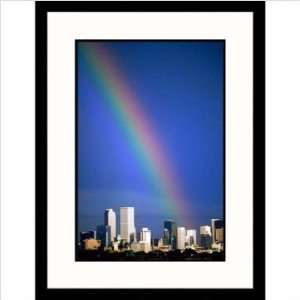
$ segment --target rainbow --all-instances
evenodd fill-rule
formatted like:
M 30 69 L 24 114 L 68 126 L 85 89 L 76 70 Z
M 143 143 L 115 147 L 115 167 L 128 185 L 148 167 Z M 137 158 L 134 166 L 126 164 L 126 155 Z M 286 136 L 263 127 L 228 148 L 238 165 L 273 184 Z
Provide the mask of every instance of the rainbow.
M 158 137 L 154 131 L 149 119 L 141 106 L 141 102 L 130 87 L 112 55 L 105 45 L 98 43 L 90 43 L 86 42 L 80 46 L 81 55 L 84 55 L 85 62 L 87 63 L 88 71 L 93 73 L 98 88 L 105 92 L 107 101 L 111 108 L 117 120 L 123 124 L 122 129 L 125 123 L 125 130 L 131 144 L 135 150 L 137 157 L 147 169 L 151 175 L 152 179 L 159 187 L 161 194 L 161 198 L 169 213 L 177 217 L 177 220 L 189 222 L 182 219 L 187 212 L 186 202 L 187 198 L 180 187 L 180 182 L 161 144 Z

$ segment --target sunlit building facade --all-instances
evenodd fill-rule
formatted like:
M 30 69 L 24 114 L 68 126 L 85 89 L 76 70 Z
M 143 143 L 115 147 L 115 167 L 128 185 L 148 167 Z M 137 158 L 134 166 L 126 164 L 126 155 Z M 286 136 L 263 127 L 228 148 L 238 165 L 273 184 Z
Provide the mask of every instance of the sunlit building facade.
M 114 209 L 106 209 L 104 214 L 104 218 L 105 224 L 106 226 L 110 226 L 110 242 L 114 241 L 116 238 L 116 213 L 112 210 Z
M 197 244 L 197 230 L 195 229 L 188 229 L 186 233 L 186 241 L 189 246 L 192 246 Z
M 140 233 L 140 241 L 144 241 L 143 242 L 151 244 L 151 231 L 147 228 L 142 228 L 141 232 Z
M 200 226 L 200 246 L 204 248 L 204 249 L 208 249 L 211 248 L 212 243 L 211 228 L 209 225 L 202 225 L 204 226 Z
M 135 236 L 136 232 L 135 231 L 134 212 L 134 207 L 121 207 L 120 210 L 120 229 L 121 239 L 124 240 L 129 243 L 133 242 L 135 240 Z
M 224 228 L 224 221 L 221 219 L 212 219 L 211 221 L 212 241 L 213 244 L 217 242 L 216 235 L 216 230 L 219 229 Z
M 177 230 L 177 249 L 182 250 L 186 249 L 185 248 L 186 240 L 186 231 L 185 227 L 178 227 Z

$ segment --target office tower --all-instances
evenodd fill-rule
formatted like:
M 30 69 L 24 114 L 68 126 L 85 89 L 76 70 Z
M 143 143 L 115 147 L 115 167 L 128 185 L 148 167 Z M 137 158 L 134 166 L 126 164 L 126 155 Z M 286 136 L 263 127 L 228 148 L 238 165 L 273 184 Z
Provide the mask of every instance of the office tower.
M 224 243 L 224 228 L 216 228 L 215 237 L 216 243 Z
M 213 244 L 217 242 L 216 237 L 216 229 L 223 228 L 224 228 L 224 223 L 222 219 L 212 219 L 211 221 L 212 237 L 212 242 Z
M 177 230 L 177 249 L 183 250 L 185 249 L 186 237 L 186 231 L 185 227 L 178 227 Z
M 147 228 L 142 228 L 141 232 L 140 233 L 140 242 L 141 250 L 145 252 L 146 253 L 150 252 L 152 250 L 151 241 L 151 231 Z
M 137 241 L 137 236 L 136 227 L 134 227 L 133 233 L 131 235 L 131 241 Z
M 141 232 L 140 233 L 140 241 L 138 242 L 135 241 L 130 244 L 130 247 L 132 251 L 137 252 L 142 251 L 146 253 L 150 252 L 152 250 L 151 241 L 151 231 L 147 228 L 142 228 Z
M 170 243 L 170 237 L 169 230 L 166 228 L 164 228 L 163 233 L 163 244 L 165 245 L 169 245 Z
M 187 237 L 186 241 L 187 239 L 187 244 L 191 246 L 194 245 L 198 244 L 197 243 L 196 235 L 197 237 L 196 231 L 197 233 L 196 229 L 188 229 L 187 232 L 186 239 Z
M 200 226 L 200 235 L 207 235 L 211 236 L 211 227 L 208 225 L 202 225 L 204 226 Z
M 101 226 L 97 226 L 97 239 L 100 240 L 101 240 L 101 247 L 108 247 L 110 245 L 111 241 L 111 227 L 108 225 L 99 225 Z
M 212 248 L 211 247 L 212 242 L 211 233 L 211 229 L 209 225 L 203 225 L 205 226 L 200 226 L 200 246 L 206 249 Z
M 212 248 L 218 251 L 220 251 L 224 250 L 224 224 L 222 220 L 218 221 L 220 222 L 216 222 L 215 227 L 215 231 L 214 229 L 215 235 L 215 239 L 214 237 L 215 242 L 212 244 Z
M 122 240 L 124 240 L 129 243 L 134 241 L 135 239 L 135 233 L 134 214 L 134 207 L 121 207 L 120 210 L 120 231 Z
M 140 241 L 147 243 L 149 243 L 151 246 L 151 231 L 147 228 L 142 228 L 141 232 L 140 233 Z
M 103 244 L 102 238 L 103 240 L 103 235 L 105 235 L 105 225 L 100 225 L 96 227 L 96 239 L 101 240 L 102 244 Z
M 169 233 L 169 243 L 172 247 L 172 249 L 176 249 L 176 244 L 177 228 L 176 223 L 172 220 L 167 220 L 165 221 L 164 222 L 164 228 L 168 229 Z
M 111 240 L 108 242 L 111 242 L 115 240 L 116 238 L 116 213 L 112 210 L 114 209 L 106 209 L 104 215 L 104 222 L 106 226 L 110 226 L 111 230 L 111 234 L 110 236 Z

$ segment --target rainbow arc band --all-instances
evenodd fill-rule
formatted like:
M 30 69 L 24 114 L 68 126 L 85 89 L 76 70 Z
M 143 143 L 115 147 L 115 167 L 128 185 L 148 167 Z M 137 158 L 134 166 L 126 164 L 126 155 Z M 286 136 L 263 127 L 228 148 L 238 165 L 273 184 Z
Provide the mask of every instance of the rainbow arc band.
M 183 217 L 188 213 L 186 201 L 188 198 L 182 191 L 179 179 L 172 166 L 167 154 L 164 150 L 160 141 L 157 135 L 154 131 L 149 119 L 142 108 L 137 96 L 131 88 L 122 71 L 117 64 L 115 59 L 109 50 L 106 45 L 93 42 L 81 42 L 80 49 L 80 54 L 83 55 L 88 71 L 92 72 L 95 78 L 97 87 L 107 94 L 105 98 L 116 119 L 122 126 L 139 160 L 151 175 L 151 180 L 159 187 L 163 204 L 172 215 L 182 222 L 182 225 L 188 225 L 189 221 Z

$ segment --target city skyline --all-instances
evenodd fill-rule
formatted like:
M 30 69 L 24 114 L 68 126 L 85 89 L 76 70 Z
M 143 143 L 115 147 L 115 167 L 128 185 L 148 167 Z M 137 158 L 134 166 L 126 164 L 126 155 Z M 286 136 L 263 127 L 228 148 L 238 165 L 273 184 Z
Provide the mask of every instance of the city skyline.
M 141 259 L 141 254 L 147 258 L 151 258 L 154 252 L 159 250 L 161 260 L 168 258 L 169 254 L 178 259 L 190 259 L 197 258 L 197 260 L 203 260 L 203 254 L 223 253 L 223 255 L 217 257 L 217 260 L 224 259 L 225 241 L 224 220 L 218 219 L 211 219 L 211 225 L 200 225 L 198 236 L 197 229 L 193 229 L 183 226 L 177 226 L 174 220 L 165 220 L 163 226 L 164 228 L 159 237 L 152 236 L 151 228 L 146 227 L 138 228 L 135 225 L 135 207 L 119 207 L 120 232 L 116 231 L 117 225 L 116 212 L 110 208 L 104 210 L 104 219 L 105 223 L 97 226 L 96 230 L 91 230 L 84 232 L 80 232 L 79 239 L 76 243 L 76 256 L 78 260 L 84 260 L 89 257 L 98 260 L 102 260 L 105 256 L 105 260 L 109 259 L 113 260 L 117 258 L 120 259 L 119 255 L 125 255 L 130 252 L 132 257 L 135 252 Z M 187 253 L 186 251 L 193 251 Z
M 147 227 L 151 227 L 154 235 L 159 235 L 161 231 L 164 227 L 163 225 L 166 220 L 172 220 L 180 226 L 184 226 L 183 222 L 178 222 L 175 217 L 169 216 L 153 215 L 150 222 L 149 221 L 146 225 L 144 219 L 145 212 L 144 214 L 137 211 L 135 217 L 135 223 L 137 228 Z M 78 227 L 78 232 L 83 231 L 89 231 L 90 228 L 95 228 L 101 223 L 105 223 L 105 218 L 101 212 L 99 214 L 89 215 L 83 216 L 83 218 L 87 218 L 87 222 L 83 225 Z M 224 219 L 222 215 L 214 216 L 216 215 L 211 215 L 204 218 L 199 218 L 198 224 L 210 224 L 212 219 Z M 120 218 L 119 214 L 116 214 L 116 231 L 120 232 Z M 114 207 L 110 207 L 114 212 L 118 211 L 118 207 L 116 206 Z M 198 226 L 193 226 L 185 225 L 192 229 Z M 149 215 L 148 217 L 147 219 L 149 219 Z
M 101 222 L 100 216 L 97 216 L 98 221 L 98 225 L 89 227 L 85 230 L 80 230 L 79 227 L 79 232 L 89 231 L 90 228 L 95 228 L 101 224 L 105 226 L 111 226 L 111 237 L 114 238 L 116 237 L 118 233 L 125 239 L 127 235 L 125 232 L 122 236 L 121 229 L 121 223 L 128 223 L 128 219 L 122 222 L 121 217 L 121 210 L 127 209 L 126 210 L 131 209 L 131 219 L 133 219 L 132 228 L 131 226 L 132 232 L 138 228 L 144 228 L 147 224 L 143 223 L 143 225 L 137 226 L 136 225 L 135 211 L 134 207 L 130 206 L 131 207 L 125 207 L 121 206 L 119 209 L 119 214 L 117 214 L 115 209 L 111 208 L 106 208 L 104 212 L 104 216 Z M 168 229 L 170 235 L 169 237 L 170 241 L 173 234 L 174 236 L 174 225 L 181 227 L 186 227 L 188 232 L 190 230 L 196 230 L 193 228 L 189 228 L 180 223 L 177 223 L 175 219 L 171 218 L 165 218 L 161 224 L 163 229 Z M 200 232 L 203 226 L 202 230 L 205 231 L 207 226 L 210 226 L 209 232 L 214 240 L 214 228 L 217 221 L 220 227 L 225 227 L 223 218 L 210 218 L 209 220 L 210 222 L 203 223 L 199 223 L 200 225 Z M 208 223 L 212 223 L 208 225 Z

